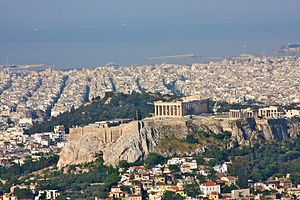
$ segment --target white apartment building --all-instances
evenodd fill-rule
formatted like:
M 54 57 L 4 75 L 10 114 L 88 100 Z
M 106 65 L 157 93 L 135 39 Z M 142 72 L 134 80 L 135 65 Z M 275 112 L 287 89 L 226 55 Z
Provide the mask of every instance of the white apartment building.
M 209 182 L 202 183 L 200 186 L 200 191 L 206 196 L 207 196 L 213 192 L 217 192 L 219 195 L 221 192 L 220 185 L 219 185 L 212 181 L 207 181 Z

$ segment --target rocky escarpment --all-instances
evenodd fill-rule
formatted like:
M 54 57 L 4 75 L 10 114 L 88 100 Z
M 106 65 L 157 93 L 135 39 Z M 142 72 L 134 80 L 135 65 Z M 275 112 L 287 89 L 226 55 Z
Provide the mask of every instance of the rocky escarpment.
M 92 161 L 100 154 L 102 155 L 106 165 L 117 165 L 120 160 L 125 160 L 129 162 L 134 162 L 143 158 L 150 152 L 160 152 L 159 143 L 162 139 L 171 138 L 184 139 L 188 134 L 192 134 L 197 131 L 204 131 L 210 133 L 220 134 L 226 131 L 231 132 L 231 144 L 235 143 L 239 145 L 246 146 L 261 140 L 271 141 L 276 140 L 283 140 L 287 138 L 297 138 L 300 134 L 300 119 L 293 119 L 289 120 L 283 119 L 275 119 L 269 120 L 261 119 L 256 119 L 232 120 L 227 118 L 205 117 L 197 117 L 193 119 L 186 118 L 166 119 L 147 119 L 138 123 L 138 128 L 133 130 L 132 126 L 137 122 L 129 122 L 127 130 L 125 125 L 124 131 L 117 139 L 112 142 L 108 142 L 99 137 L 95 133 L 87 134 L 80 134 L 73 136 L 60 153 L 60 158 L 58 163 L 58 167 L 74 164 L 79 164 Z
M 134 162 L 141 159 L 150 152 L 159 152 L 158 146 L 158 142 L 167 135 L 179 138 L 184 138 L 188 132 L 186 125 L 184 120 L 173 121 L 165 121 L 155 122 L 151 120 L 137 123 L 135 122 L 130 122 L 123 130 L 127 130 L 114 142 L 105 142 L 102 135 L 92 132 L 85 135 L 76 133 L 70 136 L 70 140 L 62 150 L 60 154 L 60 158 L 57 165 L 58 167 L 62 167 L 69 165 L 79 164 L 92 161 L 97 158 L 97 156 L 101 154 L 104 160 L 106 165 L 117 165 L 121 159 L 130 162 Z M 132 128 L 135 125 L 140 127 L 138 129 Z
M 132 132 L 122 136 L 114 143 L 106 144 L 95 136 L 89 135 L 78 138 L 78 140 L 69 141 L 60 153 L 60 158 L 58 163 L 58 167 L 62 167 L 71 164 L 79 164 L 92 161 L 99 155 L 102 155 L 106 165 L 116 165 L 121 160 L 126 160 L 129 162 L 134 162 L 138 160 L 143 159 L 144 155 L 148 154 L 149 152 L 156 151 L 155 147 L 157 146 L 158 137 L 155 132 L 149 134 L 145 129 L 141 129 L 141 131 L 136 133 Z

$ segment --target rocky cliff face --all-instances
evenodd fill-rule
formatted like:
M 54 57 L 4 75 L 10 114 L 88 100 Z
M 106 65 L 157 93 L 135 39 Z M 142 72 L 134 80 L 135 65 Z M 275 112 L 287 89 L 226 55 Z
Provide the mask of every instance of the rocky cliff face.
M 252 119 L 238 120 L 231 120 L 226 118 L 200 117 L 192 119 L 184 118 L 159 120 L 149 119 L 144 120 L 141 127 L 139 127 L 139 131 L 131 131 L 124 133 L 118 138 L 116 142 L 110 143 L 106 143 L 94 135 L 81 135 L 69 141 L 60 154 L 60 158 L 58 163 L 58 167 L 63 167 L 67 165 L 78 164 L 92 161 L 100 154 L 102 154 L 106 165 L 117 165 L 120 160 L 125 160 L 129 162 L 134 162 L 141 159 L 150 152 L 160 152 L 158 145 L 159 141 L 165 138 L 175 138 L 182 139 L 198 130 L 219 134 L 225 131 L 229 131 L 232 133 L 231 142 L 239 145 L 246 146 L 254 143 L 260 140 L 265 140 L 269 141 L 278 140 L 282 140 L 288 138 L 297 138 L 300 134 L 300 119 L 295 119 L 287 120 L 283 119 L 271 120 L 256 120 Z
M 97 137 L 90 135 L 87 136 L 78 138 L 79 139 L 74 140 L 70 140 L 62 150 L 60 154 L 60 157 L 57 165 L 58 167 L 62 167 L 68 165 L 74 165 L 92 161 L 100 154 L 105 147 L 105 144 L 100 140 Z
M 157 142 L 159 139 L 154 131 L 151 135 L 144 128 L 139 132 L 134 132 L 123 135 L 118 139 L 116 143 L 105 144 L 100 140 L 97 137 L 89 135 L 78 138 L 78 140 L 73 140 L 68 143 L 63 149 L 60 154 L 60 158 L 58 163 L 58 167 L 62 167 L 71 164 L 79 164 L 92 161 L 99 155 L 102 155 L 106 165 L 117 165 L 120 160 L 125 160 L 129 162 L 134 162 L 144 158 L 144 155 L 148 154 L 149 152 L 156 151 Z

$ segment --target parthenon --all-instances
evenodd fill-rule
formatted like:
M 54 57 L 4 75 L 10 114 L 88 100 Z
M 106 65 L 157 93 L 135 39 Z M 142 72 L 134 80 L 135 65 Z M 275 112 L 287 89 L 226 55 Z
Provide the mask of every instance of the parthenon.
M 210 100 L 207 99 L 203 100 L 182 100 L 170 102 L 164 102 L 160 101 L 154 102 L 155 112 L 155 116 L 158 117 L 179 117 L 187 115 L 205 113 L 209 111 L 209 101 Z
M 159 101 L 161 102 L 156 102 L 154 103 L 155 107 L 155 116 L 175 116 L 182 116 L 182 102 L 163 102 Z

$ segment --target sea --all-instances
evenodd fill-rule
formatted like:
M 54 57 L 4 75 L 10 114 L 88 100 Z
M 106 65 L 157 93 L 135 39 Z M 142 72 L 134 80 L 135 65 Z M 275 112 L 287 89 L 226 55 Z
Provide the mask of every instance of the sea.
M 59 68 L 74 68 L 116 65 L 120 66 L 171 63 L 187 64 L 207 61 L 245 53 L 259 55 L 278 55 L 276 50 L 287 43 L 300 43 L 300 20 L 299 13 L 293 13 L 289 16 L 274 13 L 282 8 L 274 8 L 272 15 L 262 9 L 258 12 L 247 10 L 247 14 L 243 15 L 243 11 L 236 12 L 233 8 L 220 14 L 212 12 L 205 12 L 195 1 L 191 1 L 199 6 L 199 10 L 191 5 L 183 7 L 181 12 L 179 6 L 184 3 L 177 3 L 178 7 L 172 9 L 180 14 L 174 14 L 172 10 L 168 10 L 168 3 L 162 3 L 164 8 L 156 11 L 149 4 L 149 11 L 140 4 L 136 12 L 134 7 L 123 4 L 125 11 L 118 7 L 110 11 L 100 10 L 98 14 L 93 6 L 86 6 L 81 10 L 70 4 L 72 10 L 64 11 L 67 6 L 63 4 L 62 9 L 55 9 L 54 4 L 44 5 L 42 1 L 27 1 L 35 4 L 39 2 L 39 7 L 33 7 L 20 0 L 17 5 L 12 1 L 0 0 L 6 2 L 7 9 L 4 7 L 0 8 L 0 64 L 40 64 L 53 65 Z M 148 60 L 144 58 L 177 55 L 194 53 L 195 57 L 174 57 L 167 59 Z M 17 6 L 17 11 L 10 10 L 13 6 Z M 154 2 L 159 6 L 158 0 Z M 296 8 L 290 12 L 296 12 Z M 131 13 L 127 14 L 126 9 Z

